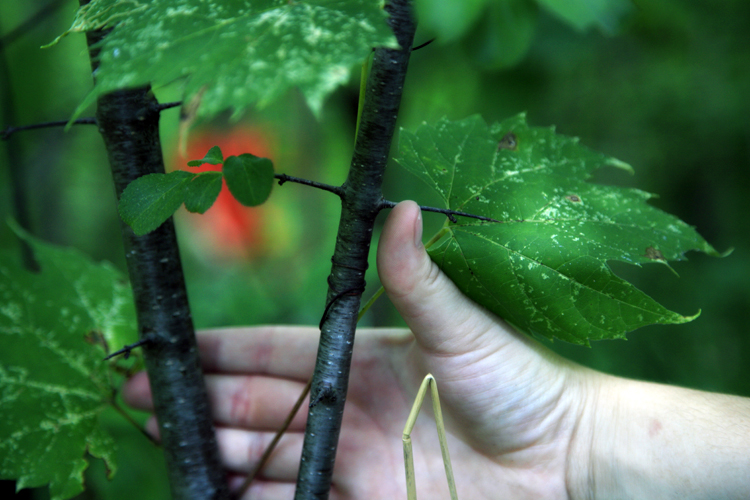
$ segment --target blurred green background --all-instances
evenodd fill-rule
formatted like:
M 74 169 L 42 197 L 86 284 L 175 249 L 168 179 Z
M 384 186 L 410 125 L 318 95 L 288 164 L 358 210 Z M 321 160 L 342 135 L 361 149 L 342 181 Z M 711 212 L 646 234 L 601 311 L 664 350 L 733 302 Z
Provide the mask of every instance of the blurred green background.
M 734 254 L 721 260 L 691 253 L 689 262 L 674 263 L 679 279 L 662 266 L 635 267 L 614 263 L 612 268 L 671 309 L 687 315 L 702 309 L 702 316 L 688 325 L 647 327 L 629 334 L 629 340 L 596 342 L 591 349 L 554 342 L 549 347 L 584 364 L 614 374 L 750 396 L 750 337 L 747 326 L 750 302 L 750 3 L 742 0 L 637 1 L 618 21 L 580 30 L 530 0 L 496 0 L 469 17 L 465 33 L 445 34 L 437 24 L 419 29 L 416 44 L 440 34 L 436 42 L 413 54 L 399 123 L 406 129 L 445 115 L 454 120 L 479 112 L 489 123 L 526 110 L 530 125 L 556 125 L 559 132 L 580 137 L 583 144 L 634 165 L 635 177 L 611 170 L 600 171 L 594 181 L 632 186 L 660 195 L 652 203 L 693 225 L 718 251 L 734 248 Z M 322 311 L 339 210 L 336 197 L 295 185 L 276 187 L 267 205 L 243 211 L 234 206 L 216 207 L 208 225 L 180 210 L 177 222 L 191 302 L 197 327 L 268 323 L 317 324 Z M 79 248 L 98 260 L 107 259 L 125 270 L 115 202 L 103 144 L 94 126 L 77 126 L 68 132 L 58 129 L 20 132 L 0 147 L 0 219 L 13 216 L 9 170 L 20 171 L 26 182 L 33 233 L 47 241 Z M 251 152 L 270 155 L 277 171 L 334 184 L 344 181 L 353 143 L 359 72 L 355 67 L 350 84 L 330 97 L 318 122 L 295 91 L 266 109 L 246 113 L 238 124 L 221 117 L 195 126 L 186 149 L 198 159 L 215 140 L 232 154 Z M 3 0 L 0 4 L 0 33 L 4 35 L 7 69 L 0 67 L 3 87 L 11 91 L 16 123 L 0 123 L 0 127 L 68 118 L 92 85 L 84 36 L 72 35 L 51 49 L 39 49 L 70 26 L 78 2 L 59 2 L 60 8 L 17 38 L 6 36 L 50 1 Z M 119 475 L 110 483 L 91 473 L 87 498 L 165 498 L 159 452 L 115 417 L 106 417 L 121 443 Z M 385 195 L 390 200 L 415 199 L 424 204 L 438 203 L 429 190 L 394 163 L 386 175 Z M 162 140 L 167 168 L 182 168 L 186 160 L 178 148 L 178 113 L 176 109 L 162 113 Z M 401 324 L 388 299 L 381 299 L 363 321 L 369 325 Z M 179 84 L 155 90 L 161 102 L 180 100 Z M 426 237 L 443 225 L 441 216 L 425 215 Z M 379 287 L 373 258 L 365 299 Z M 1 246 L 17 245 L 6 226 L 0 228 Z M 425 3 L 425 18 L 444 2 Z M 9 147 L 19 159 L 10 165 Z

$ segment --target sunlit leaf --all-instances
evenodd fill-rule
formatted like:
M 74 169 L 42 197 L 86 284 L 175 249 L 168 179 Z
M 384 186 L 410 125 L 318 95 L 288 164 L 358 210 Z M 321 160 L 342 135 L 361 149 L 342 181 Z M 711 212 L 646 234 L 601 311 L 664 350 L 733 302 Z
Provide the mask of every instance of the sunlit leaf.
M 269 196 L 273 186 L 274 174 L 272 161 L 266 158 L 260 158 L 250 154 L 244 154 L 237 156 L 231 156 L 224 162 L 223 172 L 228 187 L 233 196 L 245 206 L 256 206 L 262 204 Z
M 100 55 L 95 88 L 78 110 L 94 102 L 97 96 L 117 89 L 150 84 L 157 87 L 183 78 L 185 88 L 184 102 L 202 92 L 198 115 L 208 116 L 229 108 L 239 112 L 251 104 L 266 105 L 294 86 L 300 88 L 314 112 L 319 112 L 325 97 L 349 78 L 350 69 L 364 60 L 374 46 L 399 47 L 387 23 L 381 0 L 280 0 L 240 1 L 152 0 L 144 3 L 118 0 L 93 0 L 81 8 L 69 32 L 79 32 L 114 26 L 114 30 L 106 36 Z
M 187 186 L 197 174 L 179 170 L 165 174 L 155 173 L 142 176 L 129 184 L 123 192 L 119 204 L 119 213 L 123 220 L 131 226 L 136 235 L 143 235 L 156 229 L 170 217 L 180 206 L 185 200 Z
M 488 127 L 478 115 L 455 123 L 444 119 L 433 125 L 422 124 L 415 133 L 401 131 L 399 162 L 441 194 L 447 208 L 489 217 L 501 222 L 482 222 L 464 217 L 447 226 L 445 236 L 429 249 L 430 255 L 465 294 L 525 332 L 587 345 L 589 339 L 618 338 L 637 328 L 651 324 L 683 323 L 695 318 L 672 312 L 612 273 L 606 261 L 617 260 L 636 265 L 652 262 L 667 265 L 667 261 L 684 259 L 684 253 L 693 249 L 717 256 L 717 252 L 686 223 L 647 204 L 650 194 L 637 190 L 593 184 L 585 181 L 595 169 L 607 165 L 630 170 L 628 165 L 585 148 L 574 138 L 557 135 L 552 128 L 530 128 L 522 115 Z
M 83 491 L 83 471 L 87 466 L 86 453 L 104 460 L 109 473 L 114 472 L 114 442 L 99 426 L 99 413 L 108 405 L 113 393 L 107 362 L 102 359 L 108 351 L 136 340 L 135 314 L 132 293 L 124 277 L 110 265 L 94 263 L 78 251 L 54 247 L 26 237 L 31 244 L 41 268 L 39 273 L 26 272 L 15 251 L 3 250 L 0 255 L 0 402 L 0 479 L 16 479 L 18 488 L 49 486 L 52 500 L 69 498 Z

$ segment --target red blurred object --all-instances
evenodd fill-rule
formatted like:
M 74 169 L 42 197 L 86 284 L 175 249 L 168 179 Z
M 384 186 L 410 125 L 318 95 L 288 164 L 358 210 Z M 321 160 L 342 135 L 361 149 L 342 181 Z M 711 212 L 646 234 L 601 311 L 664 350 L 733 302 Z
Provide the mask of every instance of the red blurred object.
M 264 249 L 262 226 L 264 207 L 245 207 L 232 197 L 225 183 L 214 205 L 205 214 L 195 214 L 187 213 L 187 218 L 198 234 L 202 244 L 218 257 L 234 259 L 247 259 L 261 255 Z M 219 146 L 224 157 L 248 153 L 261 157 L 271 158 L 271 148 L 267 136 L 261 130 L 246 126 L 238 126 L 227 130 L 208 129 L 191 132 L 185 158 L 177 151 L 174 157 L 173 170 L 179 169 L 193 172 L 212 171 L 220 171 L 223 166 L 206 164 L 196 168 L 187 166 L 187 161 L 203 158 L 211 147 Z

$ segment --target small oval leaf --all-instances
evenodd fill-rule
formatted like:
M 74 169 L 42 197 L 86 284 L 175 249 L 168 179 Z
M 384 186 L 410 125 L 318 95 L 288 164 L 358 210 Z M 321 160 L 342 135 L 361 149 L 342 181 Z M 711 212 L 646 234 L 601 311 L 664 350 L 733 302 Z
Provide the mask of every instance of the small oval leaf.
M 203 214 L 214 204 L 222 188 L 222 174 L 218 172 L 206 172 L 197 175 L 190 183 L 186 185 L 185 198 L 185 205 L 187 210 L 191 212 Z
M 212 146 L 207 153 L 203 159 L 199 160 L 192 160 L 187 162 L 187 165 L 191 167 L 198 167 L 206 163 L 213 165 L 217 165 L 224 162 L 223 154 L 219 146 Z
M 250 154 L 243 154 L 239 156 L 229 156 L 224 163 L 223 171 L 229 190 L 236 199 L 245 206 L 257 206 L 266 201 L 272 189 L 274 178 L 273 162 L 269 159 L 257 157 Z
M 136 235 L 141 236 L 156 229 L 171 216 L 180 206 L 184 202 L 186 187 L 196 175 L 189 172 L 179 170 L 166 174 L 155 173 L 143 176 L 130 183 L 123 192 L 119 204 L 119 212 L 121 217 L 134 231 Z

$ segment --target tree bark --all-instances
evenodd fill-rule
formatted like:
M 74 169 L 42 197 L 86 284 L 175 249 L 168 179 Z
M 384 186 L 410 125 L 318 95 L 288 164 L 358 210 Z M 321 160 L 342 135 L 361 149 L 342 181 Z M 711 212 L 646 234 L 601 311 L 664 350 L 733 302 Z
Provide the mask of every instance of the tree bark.
M 171 217 L 156 230 L 143 236 L 136 236 L 130 227 L 121 222 L 127 263 L 135 300 L 140 340 L 144 341 L 143 350 L 166 459 L 172 496 L 176 500 L 216 500 L 230 498 L 225 475 L 221 464 L 189 306 L 173 222 Z M 165 173 L 158 127 L 160 108 L 148 86 L 112 92 L 99 97 L 96 117 L 108 154 L 118 200 L 129 183 L 141 176 L 152 173 Z M 95 31 L 86 33 L 93 69 L 97 66 L 98 43 L 106 36 L 106 32 Z
M 326 309 L 321 325 L 321 336 L 310 396 L 310 405 L 295 498 L 299 500 L 328 498 L 345 401 L 358 312 L 365 285 L 364 279 L 375 218 L 381 208 L 382 195 L 381 186 L 393 136 L 416 25 L 410 0 L 392 0 L 385 7 L 390 15 L 389 23 L 402 49 L 376 49 L 367 85 L 365 100 L 358 134 L 347 180 L 342 187 L 342 209 L 329 284 Z

